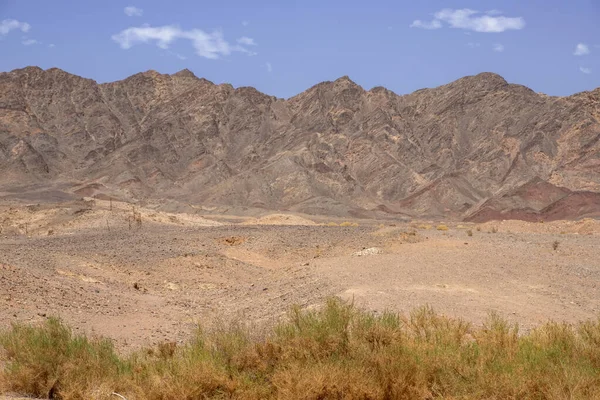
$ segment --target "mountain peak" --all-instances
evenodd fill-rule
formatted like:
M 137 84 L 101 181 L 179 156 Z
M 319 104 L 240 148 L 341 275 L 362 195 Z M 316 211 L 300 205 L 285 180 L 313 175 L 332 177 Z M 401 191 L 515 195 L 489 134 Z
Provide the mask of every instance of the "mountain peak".
M 173 76 L 183 78 L 194 78 L 198 79 L 196 75 L 190 70 L 186 68 L 185 68 L 172 75 Z
M 352 81 L 348 75 L 343 75 L 345 76 L 339 77 L 339 78 L 334 81 L 336 82 L 345 82 L 356 83 Z
M 475 79 L 485 81 L 505 84 L 509 83 L 500 75 L 492 72 L 483 72 L 474 76 Z

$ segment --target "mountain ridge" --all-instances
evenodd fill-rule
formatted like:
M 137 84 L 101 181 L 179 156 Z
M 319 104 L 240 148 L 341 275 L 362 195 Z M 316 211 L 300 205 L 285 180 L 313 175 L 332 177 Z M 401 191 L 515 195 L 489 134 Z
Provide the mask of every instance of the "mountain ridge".
M 122 80 L 100 84 L 55 68 L 27 67 L 0 74 L 0 167 L 5 172 L 0 179 L 0 191 L 15 196 L 20 183 L 48 186 L 66 185 L 68 192 L 128 199 L 168 199 L 184 202 L 344 215 L 402 214 L 412 216 L 445 216 L 462 219 L 481 219 L 483 214 L 499 218 L 544 219 L 549 206 L 562 200 L 560 210 L 552 209 L 553 218 L 574 218 L 600 215 L 597 195 L 600 190 L 600 88 L 563 97 L 554 97 L 536 93 L 525 86 L 509 83 L 499 75 L 487 72 L 461 78 L 448 84 L 400 95 L 381 86 L 366 90 L 346 76 L 320 83 L 288 99 L 272 97 L 253 88 L 211 83 L 186 69 L 168 75 L 151 70 L 135 74 Z M 512 193 L 535 179 L 570 192 L 548 204 L 523 196 L 502 200 L 507 193 Z M 583 193 L 572 208 L 567 197 Z M 561 192 L 542 185 L 540 191 Z

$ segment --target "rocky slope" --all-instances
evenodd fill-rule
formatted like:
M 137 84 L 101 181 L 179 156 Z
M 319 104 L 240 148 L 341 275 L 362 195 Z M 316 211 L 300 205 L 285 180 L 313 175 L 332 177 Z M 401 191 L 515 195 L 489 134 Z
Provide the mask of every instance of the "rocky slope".
M 58 70 L 31 67 L 0 74 L 0 197 L 107 196 L 128 200 L 167 199 L 194 205 L 226 205 L 341 215 L 375 215 L 439 216 L 477 220 L 517 218 L 531 220 L 600 216 L 600 89 L 567 97 L 550 97 L 510 83 L 492 72 L 466 77 L 440 87 L 400 96 L 380 86 L 367 91 L 345 76 L 333 82 L 323 82 L 288 100 L 274 98 L 247 87 L 235 88 L 228 84 L 216 85 L 185 70 L 169 76 L 148 70 L 117 82 L 102 84 Z

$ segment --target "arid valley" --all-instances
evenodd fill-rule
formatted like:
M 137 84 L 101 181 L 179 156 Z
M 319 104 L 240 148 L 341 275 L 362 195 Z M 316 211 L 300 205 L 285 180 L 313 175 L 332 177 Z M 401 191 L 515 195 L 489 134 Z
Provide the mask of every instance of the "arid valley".
M 600 257 L 598 251 L 600 222 L 591 219 L 537 223 L 517 221 L 494 221 L 480 224 L 437 221 L 347 219 L 275 213 L 251 216 L 236 216 L 199 210 L 197 214 L 173 214 L 123 203 L 88 199 L 61 204 L 7 205 L 0 208 L 1 235 L 0 240 L 0 320 L 4 329 L 14 322 L 40 323 L 48 316 L 59 316 L 78 332 L 110 337 L 123 351 L 166 341 L 185 342 L 196 325 L 235 320 L 261 325 L 273 325 L 294 303 L 306 308 L 318 306 L 329 296 L 339 296 L 376 313 L 391 310 L 406 313 L 427 303 L 441 313 L 480 325 L 493 310 L 527 330 L 549 320 L 573 322 L 596 318 L 600 313 Z M 132 214 L 138 214 L 141 223 L 133 220 Z

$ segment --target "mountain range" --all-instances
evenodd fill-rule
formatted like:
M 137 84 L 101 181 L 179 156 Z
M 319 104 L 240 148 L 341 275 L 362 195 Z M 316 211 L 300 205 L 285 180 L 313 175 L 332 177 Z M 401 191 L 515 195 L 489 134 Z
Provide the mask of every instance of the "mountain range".
M 210 206 L 246 207 L 341 216 L 370 217 L 439 217 L 475 221 L 495 219 L 551 220 L 600 216 L 600 88 L 566 97 L 554 97 L 532 91 L 525 86 L 507 83 L 501 76 L 489 72 L 468 76 L 442 86 L 400 96 L 382 86 L 366 90 L 345 76 L 331 82 L 322 82 L 287 100 L 261 93 L 253 88 L 211 83 L 186 69 L 171 75 L 148 70 L 116 82 L 102 84 L 53 68 L 28 67 L 0 74 L 0 198 L 57 199 L 79 196 Z

